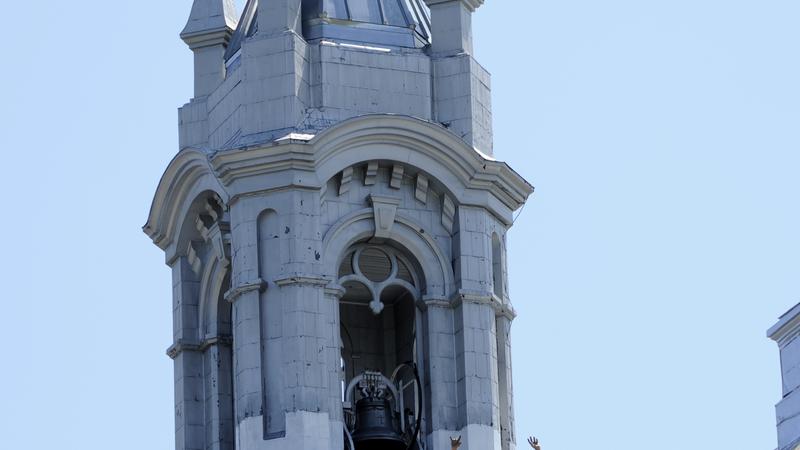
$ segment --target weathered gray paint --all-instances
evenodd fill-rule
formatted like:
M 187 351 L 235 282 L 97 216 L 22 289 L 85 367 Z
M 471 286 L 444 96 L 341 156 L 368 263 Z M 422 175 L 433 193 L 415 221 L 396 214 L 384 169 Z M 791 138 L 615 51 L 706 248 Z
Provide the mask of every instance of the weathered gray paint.
M 383 335 L 385 341 L 371 349 L 372 363 L 388 368 L 411 353 L 410 323 L 417 329 L 417 355 L 425 396 L 423 438 L 426 449 L 448 450 L 448 435 L 463 434 L 466 450 L 515 449 L 509 332 L 514 313 L 506 290 L 505 239 L 513 214 L 533 191 L 530 185 L 505 164 L 492 159 L 489 75 L 471 58 L 471 15 L 481 0 L 430 0 L 432 47 L 376 47 L 301 35 L 299 0 L 270 1 L 237 26 L 254 28 L 238 33 L 242 50 L 224 57 L 236 25 L 229 0 L 196 0 L 183 37 L 195 53 L 195 97 L 180 110 L 180 151 L 168 167 L 157 190 L 145 231 L 164 252 L 173 272 L 174 341 L 168 352 L 175 362 L 176 449 L 183 450 L 342 449 L 341 323 L 349 323 L 363 339 Z M 345 291 L 338 283 L 338 263 L 350 248 L 365 241 L 391 246 L 409 256 L 418 285 L 412 286 L 414 303 L 386 307 L 376 323 L 364 311 L 339 307 Z

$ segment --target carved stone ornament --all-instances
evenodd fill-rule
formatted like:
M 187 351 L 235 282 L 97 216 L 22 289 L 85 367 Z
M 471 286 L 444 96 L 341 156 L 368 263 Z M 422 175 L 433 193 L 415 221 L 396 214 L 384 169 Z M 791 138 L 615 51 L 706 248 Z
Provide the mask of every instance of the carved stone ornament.
M 375 224 L 375 233 L 372 241 L 377 243 L 382 242 L 391 237 L 393 227 L 395 220 L 397 208 L 400 203 L 400 199 L 391 197 L 380 196 L 371 194 L 369 200 L 373 207 Z

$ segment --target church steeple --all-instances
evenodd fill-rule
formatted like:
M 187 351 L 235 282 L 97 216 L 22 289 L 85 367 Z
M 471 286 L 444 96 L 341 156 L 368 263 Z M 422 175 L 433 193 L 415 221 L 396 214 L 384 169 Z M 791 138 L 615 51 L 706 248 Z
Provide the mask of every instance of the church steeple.
M 195 97 L 180 109 L 180 149 L 159 184 L 145 231 L 164 252 L 172 270 L 174 337 L 167 354 L 174 360 L 176 449 L 255 450 L 449 450 L 452 436 L 464 436 L 462 450 L 511 450 L 515 449 L 510 327 L 515 315 L 507 287 L 506 234 L 533 188 L 506 164 L 492 158 L 490 76 L 472 56 L 471 14 L 484 0 L 249 0 L 237 24 L 231 0 L 195 0 L 188 23 L 181 36 L 195 54 Z

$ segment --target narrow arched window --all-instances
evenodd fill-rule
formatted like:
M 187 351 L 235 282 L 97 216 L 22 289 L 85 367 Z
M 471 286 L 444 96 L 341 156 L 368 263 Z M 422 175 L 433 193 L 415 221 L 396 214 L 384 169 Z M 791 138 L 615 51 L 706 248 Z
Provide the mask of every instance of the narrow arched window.
M 502 245 L 499 236 L 495 233 L 492 234 L 492 263 L 493 285 L 493 293 L 499 298 L 503 299 L 503 267 L 502 263 L 503 259 L 502 254 Z

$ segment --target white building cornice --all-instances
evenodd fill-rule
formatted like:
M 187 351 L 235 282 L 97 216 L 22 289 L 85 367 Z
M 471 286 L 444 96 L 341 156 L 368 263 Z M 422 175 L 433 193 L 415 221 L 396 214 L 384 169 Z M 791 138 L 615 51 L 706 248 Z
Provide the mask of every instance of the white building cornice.
M 160 248 L 165 249 L 175 242 L 180 222 L 180 212 L 195 193 L 211 190 L 219 194 L 225 202 L 256 192 L 273 189 L 292 188 L 321 189 L 327 181 L 348 167 L 370 161 L 392 161 L 418 168 L 442 185 L 459 205 L 481 207 L 490 211 L 507 225 L 511 225 L 511 213 L 520 208 L 533 192 L 533 186 L 505 163 L 483 155 L 440 125 L 423 120 L 401 115 L 381 114 L 361 116 L 341 122 L 313 137 L 304 134 L 301 138 L 284 139 L 260 145 L 221 151 L 211 156 L 205 152 L 190 148 L 182 150 L 169 165 L 159 184 L 144 231 Z
M 444 179 L 444 172 L 437 178 L 449 188 L 460 203 L 487 207 L 488 199 L 472 199 L 458 194 L 468 190 L 490 193 L 511 211 L 520 208 L 533 191 L 533 187 L 507 164 L 482 154 L 440 125 L 407 116 L 387 114 L 361 116 L 338 123 L 309 140 L 299 139 L 284 139 L 260 145 L 219 152 L 211 159 L 214 168 L 223 183 L 228 187 L 242 178 L 267 175 L 291 169 L 316 173 L 318 177 L 305 177 L 302 183 L 319 185 L 345 167 L 337 168 L 330 174 L 321 169 L 331 161 L 342 157 L 342 153 L 349 149 L 383 146 L 392 148 L 385 154 L 370 155 L 366 149 L 360 152 L 362 159 L 380 159 L 393 160 L 427 170 L 431 167 L 424 164 L 425 160 L 430 160 L 457 178 L 458 183 L 448 184 Z M 398 147 L 408 151 L 403 153 L 396 152 Z
M 780 317 L 779 321 L 772 327 L 768 330 L 767 335 L 768 337 L 778 343 L 778 345 L 782 347 L 790 341 L 800 334 L 800 303 Z

